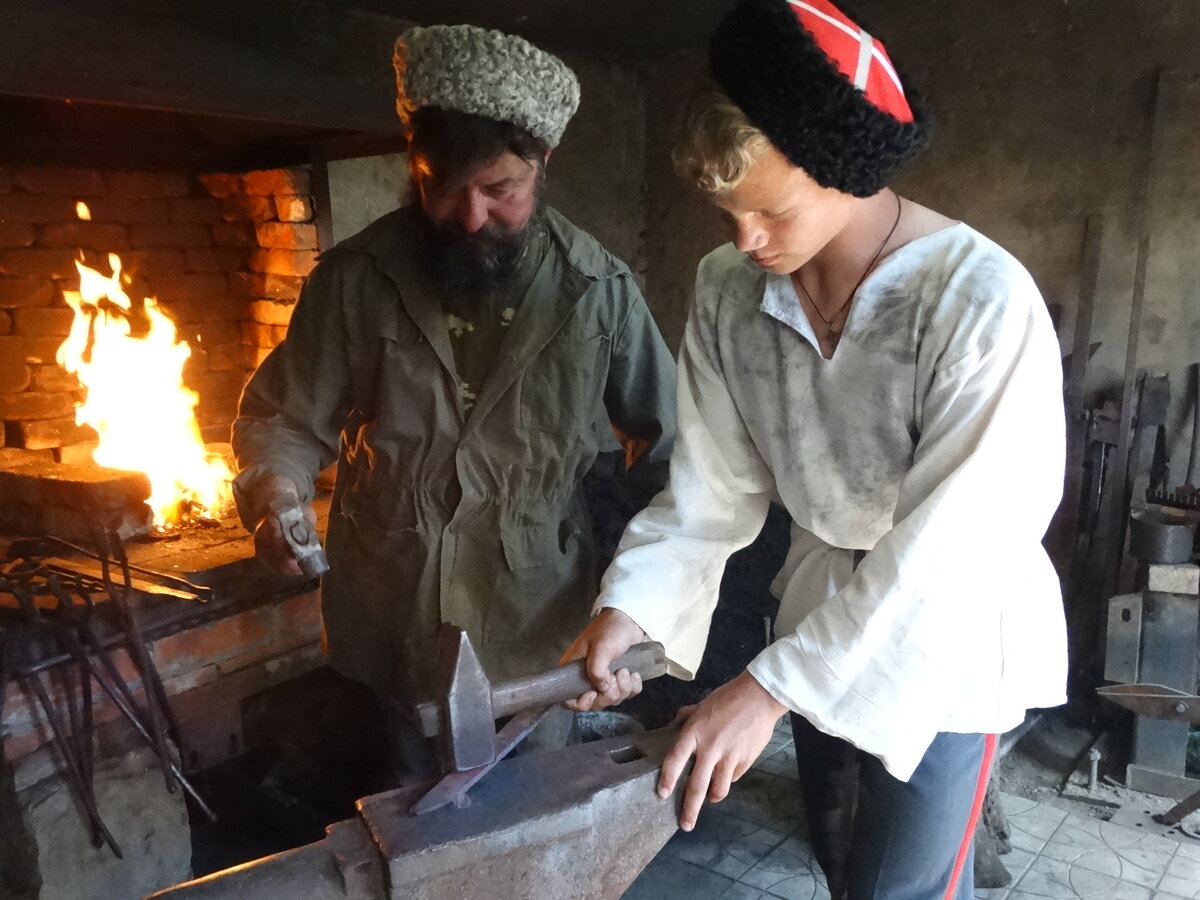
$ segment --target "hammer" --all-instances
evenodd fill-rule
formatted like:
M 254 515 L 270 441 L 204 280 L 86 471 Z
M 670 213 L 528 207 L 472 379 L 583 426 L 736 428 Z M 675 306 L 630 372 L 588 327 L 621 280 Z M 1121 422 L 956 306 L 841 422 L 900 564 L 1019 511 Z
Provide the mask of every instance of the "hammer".
M 493 763 L 496 756 L 495 719 L 514 713 L 575 698 L 594 688 L 586 676 L 582 660 L 535 675 L 492 684 L 483 669 L 465 631 L 455 626 L 443 625 L 438 637 L 438 657 L 441 670 L 441 683 L 446 686 L 442 701 L 418 703 L 417 713 L 422 733 L 427 737 L 438 737 L 439 751 L 444 769 L 449 772 L 459 772 Z M 655 642 L 646 642 L 635 646 L 612 662 L 611 671 L 627 669 L 647 680 L 666 673 L 664 646 Z

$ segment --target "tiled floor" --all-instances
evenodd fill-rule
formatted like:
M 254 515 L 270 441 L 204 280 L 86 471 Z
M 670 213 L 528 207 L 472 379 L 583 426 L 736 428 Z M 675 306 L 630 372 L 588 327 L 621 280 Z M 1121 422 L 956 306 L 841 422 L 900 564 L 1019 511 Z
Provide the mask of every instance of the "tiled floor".
M 726 801 L 705 808 L 693 833 L 677 833 L 625 894 L 625 900 L 708 900 L 713 897 L 734 900 L 827 900 L 829 893 L 809 848 L 798 806 L 794 751 L 785 727 L 777 732 L 755 766 L 735 785 Z M 1006 794 L 1003 805 L 1012 831 L 1013 851 L 1003 859 L 1014 879 L 1007 888 L 976 891 L 977 900 L 1167 900 L 1200 899 L 1200 841 L 1181 842 Z

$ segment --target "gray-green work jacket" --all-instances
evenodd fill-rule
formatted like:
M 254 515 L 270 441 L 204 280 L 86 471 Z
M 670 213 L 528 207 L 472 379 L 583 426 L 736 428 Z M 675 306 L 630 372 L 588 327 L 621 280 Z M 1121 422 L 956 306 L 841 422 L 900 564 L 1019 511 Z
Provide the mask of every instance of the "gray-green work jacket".
M 429 694 L 437 624 L 443 620 L 466 628 L 491 679 L 515 677 L 551 667 L 588 619 L 597 588 L 591 530 L 579 485 L 601 449 L 617 449 L 610 422 L 626 436 L 650 442 L 629 472 L 634 495 L 644 502 L 663 486 L 675 425 L 675 367 L 629 269 L 557 212 L 547 212 L 550 248 L 542 265 L 553 265 L 552 290 L 525 296 L 471 412 L 465 413 L 456 387 L 455 364 L 441 302 L 419 266 L 415 207 L 391 213 L 324 254 L 301 294 L 284 341 L 267 358 L 246 387 L 232 439 L 240 468 L 234 487 L 243 521 L 253 528 L 253 485 L 268 474 L 288 477 L 308 501 L 316 473 L 336 459 L 339 466 L 325 546 L 331 567 L 323 582 L 323 612 L 329 656 L 334 668 L 388 696 L 413 701 Z

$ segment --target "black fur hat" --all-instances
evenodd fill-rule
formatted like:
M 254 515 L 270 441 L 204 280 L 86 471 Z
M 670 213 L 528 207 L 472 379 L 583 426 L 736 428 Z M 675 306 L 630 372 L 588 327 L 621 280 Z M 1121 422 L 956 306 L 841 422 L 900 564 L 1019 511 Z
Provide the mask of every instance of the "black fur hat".
M 907 122 L 878 107 L 838 69 L 798 18 L 788 0 L 739 0 L 736 7 L 726 15 L 710 39 L 709 57 L 712 76 L 730 98 L 792 164 L 802 168 L 818 183 L 858 197 L 870 197 L 882 189 L 901 165 L 924 149 L 928 142 L 928 123 L 913 96 L 907 95 L 913 118 Z

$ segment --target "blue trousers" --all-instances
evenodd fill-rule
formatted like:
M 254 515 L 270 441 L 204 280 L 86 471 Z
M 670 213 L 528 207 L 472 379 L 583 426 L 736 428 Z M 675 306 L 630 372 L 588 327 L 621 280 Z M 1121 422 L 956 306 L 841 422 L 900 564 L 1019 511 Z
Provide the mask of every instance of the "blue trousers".
M 970 900 L 973 896 L 973 835 L 986 787 L 995 745 L 995 735 L 939 733 L 908 783 L 889 775 L 877 758 L 820 731 L 794 713 L 791 717 L 801 787 L 814 854 L 827 879 L 832 900 Z

